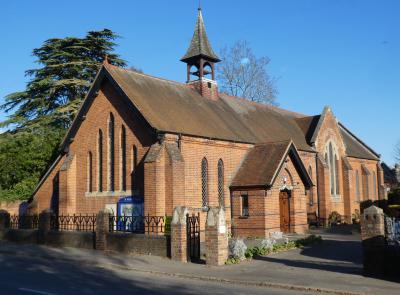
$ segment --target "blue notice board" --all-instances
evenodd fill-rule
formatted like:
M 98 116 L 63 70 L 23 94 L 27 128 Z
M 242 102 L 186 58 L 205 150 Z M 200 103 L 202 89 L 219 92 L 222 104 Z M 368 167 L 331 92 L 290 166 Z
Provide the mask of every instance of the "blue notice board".
M 143 216 L 144 214 L 144 200 L 142 197 L 130 196 L 128 197 L 124 197 L 119 200 L 117 204 L 117 215 L 120 216 Z
M 117 224 L 118 230 L 132 232 L 140 233 L 144 232 L 144 199 L 141 197 L 137 197 L 124 197 L 119 200 L 117 204 L 117 212 L 118 218 Z

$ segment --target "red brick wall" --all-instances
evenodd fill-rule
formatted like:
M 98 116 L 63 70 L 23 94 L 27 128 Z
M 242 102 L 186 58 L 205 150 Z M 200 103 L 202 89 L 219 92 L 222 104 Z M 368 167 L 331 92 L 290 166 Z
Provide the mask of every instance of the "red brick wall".
M 185 205 L 193 212 L 201 212 L 201 228 L 204 229 L 206 213 L 202 212 L 201 161 L 205 157 L 208 163 L 208 186 L 209 206 L 218 207 L 218 161 L 222 158 L 224 165 L 224 195 L 227 223 L 230 224 L 230 183 L 251 145 L 167 134 L 160 154 L 156 161 L 144 164 L 144 158 L 149 149 L 157 140 L 142 119 L 133 112 L 126 101 L 114 89 L 109 83 L 105 82 L 93 102 L 69 148 L 69 156 L 63 156 L 35 195 L 34 207 L 38 212 L 50 207 L 53 190 L 53 179 L 59 174 L 60 213 L 95 213 L 109 204 L 114 204 L 122 196 L 131 196 L 133 192 L 145 197 L 145 212 L 154 215 L 171 215 L 174 207 L 178 205 Z M 375 198 L 372 176 L 374 170 L 377 176 L 377 162 L 350 158 L 350 163 L 353 168 L 353 172 L 345 170 L 342 161 L 338 161 L 339 181 L 339 195 L 335 199 L 331 196 L 329 187 L 330 181 L 329 172 L 322 162 L 317 165 L 316 154 L 308 152 L 299 152 L 307 171 L 311 166 L 312 173 L 314 204 L 310 205 L 310 196 L 305 195 L 304 187 L 290 160 L 286 165 L 292 176 L 294 185 L 292 212 L 295 231 L 303 231 L 306 220 L 306 212 L 318 212 L 318 194 L 320 198 L 320 215 L 325 218 L 334 210 L 345 216 L 359 207 L 355 197 L 355 177 L 353 173 L 357 168 L 360 172 L 360 183 L 362 183 L 361 163 L 365 164 L 371 172 L 369 189 L 370 195 L 362 198 Z M 279 228 L 279 187 L 274 187 L 267 192 L 262 191 L 249 191 L 250 211 L 257 210 L 266 216 L 261 218 L 254 216 L 246 220 L 238 220 L 244 227 L 261 225 L 260 232 L 253 231 L 253 235 L 264 235 Z M 345 150 L 335 118 L 328 112 L 322 125 L 315 145 L 318 152 L 323 156 L 327 142 L 332 141 L 337 148 L 339 159 L 345 156 Z M 110 112 L 114 117 L 115 122 L 114 141 L 114 172 L 115 191 L 107 193 L 108 181 L 108 122 Z M 122 125 L 126 127 L 126 191 L 121 190 L 120 136 Z M 100 128 L 103 134 L 103 192 L 98 192 L 97 166 L 98 134 Z M 92 170 L 93 192 L 88 193 L 88 154 L 89 150 L 93 156 Z M 133 163 L 132 146 L 137 146 L 137 165 L 133 178 L 131 174 Z M 165 144 L 174 144 L 174 149 L 166 149 Z M 232 197 L 235 203 L 239 192 L 235 192 Z M 240 209 L 234 204 L 234 210 Z
M 280 171 L 271 189 L 267 190 L 260 190 L 238 191 L 233 192 L 233 232 L 235 236 L 246 237 L 266 237 L 272 232 L 281 231 L 280 224 L 280 204 L 279 195 L 282 189 L 287 188 L 291 189 L 290 210 L 290 218 L 291 232 L 301 233 L 305 232 L 308 227 L 307 222 L 307 217 L 308 197 L 305 192 L 305 188 L 295 167 L 288 156 L 286 161 Z M 249 206 L 249 216 L 245 217 L 241 216 L 241 194 L 248 194 Z M 286 184 L 284 181 L 286 178 Z
M 132 149 L 135 144 L 137 148 L 137 166 L 134 179 L 134 188 L 140 196 L 144 196 L 144 172 L 143 159 L 150 145 L 155 142 L 155 138 L 151 134 L 142 120 L 132 112 L 124 98 L 119 95 L 109 83 L 104 82 L 98 95 L 94 100 L 73 141 L 69 147 L 69 153 L 74 156 L 74 161 L 67 170 L 67 183 L 61 183 L 60 187 L 68 190 L 68 196 L 60 199 L 60 209 L 66 213 L 95 213 L 104 208 L 106 204 L 116 203 L 120 197 L 132 195 L 132 172 L 133 154 Z M 107 192 L 108 183 L 107 178 L 108 159 L 108 122 L 110 112 L 115 117 L 114 134 L 114 174 L 115 192 Z M 49 207 L 52 193 L 52 180 L 60 168 L 66 157 L 65 155 L 34 196 L 37 201 L 37 207 L 39 211 Z M 126 191 L 121 191 L 120 168 L 120 136 L 122 124 L 126 127 L 126 154 L 127 158 L 126 179 Z M 101 128 L 103 135 L 103 192 L 98 192 L 97 164 L 98 158 L 97 152 L 98 132 Z M 93 192 L 89 194 L 88 189 L 87 167 L 88 163 L 87 159 L 89 150 L 93 155 Z

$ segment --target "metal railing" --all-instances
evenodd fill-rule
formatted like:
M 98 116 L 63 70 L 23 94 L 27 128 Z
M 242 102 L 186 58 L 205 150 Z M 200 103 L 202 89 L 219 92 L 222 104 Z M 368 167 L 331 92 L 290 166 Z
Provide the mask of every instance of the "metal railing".
M 140 233 L 143 234 L 159 234 L 170 235 L 170 222 L 171 218 L 164 216 L 149 216 L 151 215 L 143 216 L 117 216 L 109 215 L 109 228 L 110 232 Z
M 90 231 L 94 232 L 96 228 L 96 224 L 97 218 L 96 214 L 74 214 L 70 215 L 60 215 L 56 216 L 56 215 L 52 216 L 50 224 L 51 230 L 62 231 Z
M 10 228 L 13 229 L 38 229 L 39 221 L 39 216 L 37 215 L 10 215 Z

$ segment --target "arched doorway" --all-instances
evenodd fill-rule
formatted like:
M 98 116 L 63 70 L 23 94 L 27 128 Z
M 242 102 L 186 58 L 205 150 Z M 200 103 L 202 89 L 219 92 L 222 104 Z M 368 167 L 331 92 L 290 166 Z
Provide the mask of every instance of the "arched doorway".
M 287 189 L 284 189 L 280 191 L 279 198 L 280 218 L 280 229 L 283 233 L 287 233 L 290 232 L 291 223 L 290 216 L 290 206 L 291 190 Z

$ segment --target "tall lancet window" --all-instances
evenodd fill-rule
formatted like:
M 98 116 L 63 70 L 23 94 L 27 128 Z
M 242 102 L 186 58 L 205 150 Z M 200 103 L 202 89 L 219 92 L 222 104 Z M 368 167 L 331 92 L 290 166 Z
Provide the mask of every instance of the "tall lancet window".
M 98 133 L 97 160 L 98 158 L 97 165 L 97 175 L 98 183 L 97 181 L 98 187 L 98 191 L 101 192 L 103 191 L 103 134 L 101 129 L 99 129 Z
M 87 161 L 87 190 L 88 192 L 92 192 L 93 190 L 93 161 L 92 152 L 90 151 L 88 152 Z
M 120 187 L 122 191 L 126 191 L 126 130 L 124 125 L 123 124 L 121 128 L 120 141 Z
M 207 207 L 208 205 L 208 163 L 206 158 L 203 158 L 201 164 L 201 180 L 202 198 L 202 207 Z
M 329 142 L 326 148 L 325 159 L 327 166 L 328 164 L 329 170 L 330 188 L 330 192 L 332 196 L 336 196 L 339 195 L 339 163 L 337 151 L 332 142 Z
M 309 205 L 312 206 L 313 206 L 314 202 L 313 189 L 311 186 L 308 192 L 309 196 Z M 312 177 L 312 168 L 313 167 L 309 166 L 308 173 L 311 179 L 312 179 L 313 175 Z
M 224 167 L 223 160 L 221 159 L 219 159 L 218 164 L 218 169 L 217 167 L 218 173 L 218 194 L 219 206 L 223 208 L 224 208 L 225 204 L 224 199 Z
M 138 150 L 136 146 L 134 145 L 132 146 L 131 155 L 131 189 L 133 194 L 134 192 L 134 190 L 137 189 L 137 182 L 136 184 L 137 174 L 138 156 Z
M 114 191 L 115 189 L 115 185 L 114 180 L 115 182 L 114 167 L 114 162 L 115 164 L 114 157 L 114 125 L 115 125 L 114 121 L 114 117 L 112 113 L 110 113 L 110 115 L 108 125 L 108 190 L 110 191 Z
M 336 192 L 334 192 L 338 195 L 340 193 L 339 190 L 339 161 L 337 155 L 335 155 L 335 176 Z
M 356 196 L 357 201 L 360 201 L 360 194 L 361 196 L 360 187 L 360 181 L 359 172 L 360 171 L 356 170 Z

